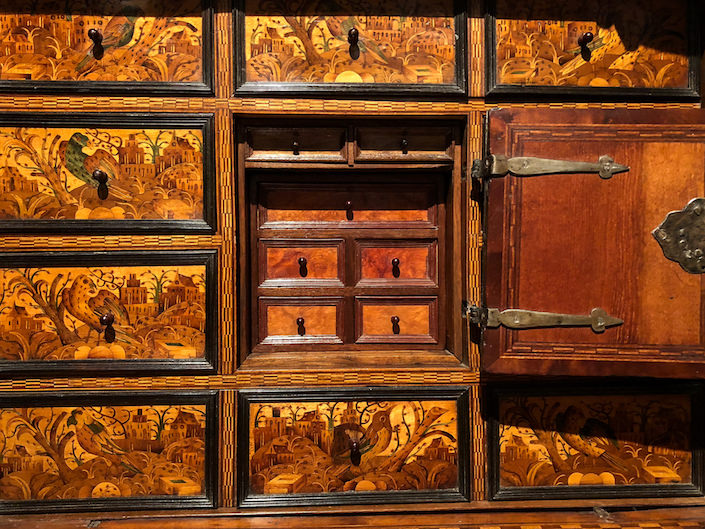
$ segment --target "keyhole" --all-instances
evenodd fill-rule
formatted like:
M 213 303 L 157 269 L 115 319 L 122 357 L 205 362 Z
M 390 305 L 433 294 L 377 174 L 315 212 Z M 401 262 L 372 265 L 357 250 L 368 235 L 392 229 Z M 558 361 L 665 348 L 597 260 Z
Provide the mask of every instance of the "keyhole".
M 299 317 L 296 321 L 297 327 L 297 331 L 300 336 L 304 336 L 306 334 L 306 330 L 304 325 L 305 321 L 303 317 Z
M 397 316 L 392 316 L 391 319 L 392 326 L 392 330 L 393 334 L 399 334 L 400 332 L 400 325 L 399 327 L 400 318 Z
M 305 257 L 301 257 L 298 259 L 299 269 L 299 273 L 301 277 L 305 277 L 308 275 L 307 264 L 307 260 Z
M 400 276 L 400 270 L 399 266 L 401 261 L 397 258 L 393 258 L 391 262 L 392 266 L 392 273 L 394 278 L 399 278 Z

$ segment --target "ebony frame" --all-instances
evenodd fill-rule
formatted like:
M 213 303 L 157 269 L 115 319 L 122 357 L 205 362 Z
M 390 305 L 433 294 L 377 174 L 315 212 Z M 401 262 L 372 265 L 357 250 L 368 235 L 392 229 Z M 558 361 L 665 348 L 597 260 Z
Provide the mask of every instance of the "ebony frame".
M 146 509 L 163 509 L 212 508 L 218 505 L 218 446 L 219 440 L 218 391 L 141 392 L 66 392 L 46 394 L 41 392 L 17 393 L 0 393 L 0 407 L 27 407 L 41 408 L 55 406 L 105 406 L 118 405 L 129 406 L 152 405 L 206 405 L 205 456 L 205 493 L 200 496 L 151 496 L 108 499 L 34 500 L 0 500 L 0 513 L 32 514 L 41 513 L 87 511 L 116 511 Z
M 486 0 L 485 29 L 485 49 L 486 95 L 489 98 L 521 99 L 525 101 L 527 96 L 568 98 L 593 99 L 638 99 L 642 100 L 671 99 L 700 99 L 700 91 L 700 13 L 697 7 L 697 0 L 688 0 L 687 12 L 688 24 L 687 32 L 688 64 L 688 85 L 684 88 L 636 88 L 620 87 L 612 88 L 592 87 L 497 84 L 496 0 Z
M 16 376 L 51 377 L 60 374 L 83 376 L 90 373 L 101 374 L 137 374 L 144 375 L 169 374 L 216 374 L 218 363 L 218 297 L 217 250 L 168 250 L 93 252 L 16 252 L 0 253 L 1 268 L 47 267 L 80 267 L 146 265 L 164 266 L 175 265 L 205 265 L 205 309 L 206 313 L 205 330 L 205 349 L 203 358 L 188 359 L 100 360 L 47 360 L 23 361 L 0 360 L 0 379 Z
M 490 500 L 514 500 L 531 501 L 551 499 L 653 498 L 665 498 L 703 496 L 705 492 L 705 451 L 703 447 L 705 439 L 705 431 L 702 411 L 705 404 L 705 396 L 702 383 L 661 381 L 657 383 L 625 381 L 621 383 L 617 379 L 606 383 L 582 385 L 573 382 L 512 385 L 501 385 L 485 388 L 486 401 L 484 414 L 488 417 L 488 467 L 487 484 Z M 568 486 L 500 487 L 499 415 L 499 405 L 502 398 L 514 396 L 563 396 L 567 397 L 603 395 L 607 397 L 617 395 L 658 395 L 662 394 L 691 395 L 691 470 L 692 484 L 650 484 L 599 486 Z
M 245 4 L 247 0 L 235 0 L 234 10 L 235 30 L 234 49 L 235 95 L 271 97 L 322 97 L 331 96 L 347 98 L 358 98 L 362 96 L 377 97 L 392 96 L 410 99 L 452 99 L 461 98 L 467 94 L 468 74 L 467 12 L 465 3 L 461 0 L 453 0 L 453 4 L 456 44 L 455 84 L 448 85 L 442 84 L 363 83 L 297 83 L 275 82 L 246 82 L 245 47 Z
M 38 81 L 30 80 L 26 81 L 0 80 L 0 93 L 62 94 L 76 96 L 91 96 L 118 95 L 131 96 L 135 95 L 152 96 L 214 96 L 214 40 L 215 36 L 213 22 L 214 11 L 213 6 L 213 0 L 201 0 L 202 26 L 202 62 L 203 82 L 187 82 L 123 81 Z
M 424 388 L 405 387 L 393 388 L 374 387 L 313 389 L 291 388 L 276 390 L 243 390 L 238 393 L 237 489 L 239 507 L 276 507 L 310 505 L 342 505 L 379 504 L 379 502 L 414 503 L 469 501 L 470 483 L 469 462 L 471 455 L 467 449 L 470 445 L 469 424 L 469 392 L 466 387 L 452 387 Z M 272 494 L 249 495 L 249 439 L 250 405 L 255 403 L 284 402 L 288 400 L 297 402 L 377 400 L 398 401 L 446 400 L 455 402 L 457 409 L 458 489 L 428 491 L 353 492 Z
M 216 199 L 214 114 L 79 113 L 72 115 L 52 113 L 1 113 L 0 118 L 0 127 L 11 126 L 45 128 L 70 128 L 74 126 L 85 128 L 129 128 L 142 129 L 162 127 L 168 129 L 201 129 L 203 136 L 203 219 L 177 220 L 170 219 L 130 220 L 78 220 L 74 219 L 0 220 L 0 234 L 33 234 L 37 233 L 76 234 L 88 235 L 123 234 L 143 235 L 184 233 L 193 234 L 199 233 L 212 234 L 217 230 L 217 206 Z

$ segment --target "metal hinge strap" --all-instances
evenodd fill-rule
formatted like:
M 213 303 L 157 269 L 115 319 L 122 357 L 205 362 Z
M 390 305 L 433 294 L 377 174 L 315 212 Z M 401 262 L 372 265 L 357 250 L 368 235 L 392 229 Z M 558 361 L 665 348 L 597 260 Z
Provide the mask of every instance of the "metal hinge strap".
M 596 163 L 590 162 L 560 160 L 530 157 L 517 157 L 509 158 L 503 155 L 491 155 L 486 158 L 477 160 L 473 162 L 472 177 L 478 179 L 484 179 L 504 176 L 508 174 L 519 177 L 523 177 L 565 173 L 596 173 L 603 179 L 609 179 L 615 174 L 628 171 L 629 167 L 615 162 L 613 158 L 606 155 L 600 156 Z
M 572 327 L 590 326 L 595 333 L 604 332 L 606 328 L 623 324 L 623 320 L 609 315 L 603 308 L 594 308 L 589 315 L 580 315 L 543 312 L 520 309 L 508 309 L 501 311 L 495 308 L 484 308 L 464 303 L 464 314 L 471 322 L 484 328 L 494 328 L 502 326 L 512 329 L 521 329 L 555 327 L 567 326 Z

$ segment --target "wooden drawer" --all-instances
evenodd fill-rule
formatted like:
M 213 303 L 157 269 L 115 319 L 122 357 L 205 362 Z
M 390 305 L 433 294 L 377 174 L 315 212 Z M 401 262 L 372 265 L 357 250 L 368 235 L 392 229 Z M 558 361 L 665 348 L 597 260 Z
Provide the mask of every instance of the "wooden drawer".
M 319 343 L 334 344 L 343 342 L 342 298 L 275 298 L 261 297 L 259 301 L 260 343 L 265 344 L 275 344 Z
M 171 390 L 167 392 L 135 392 L 7 393 L 0 393 L 0 430 L 3 440 L 3 454 L 0 499 L 4 513 L 79 511 L 116 511 L 124 509 L 189 508 L 216 508 L 217 488 L 218 436 L 217 393 L 213 391 L 185 392 Z M 41 486 L 28 486 L 30 482 Z
M 407 227 L 431 227 L 437 224 L 437 187 L 431 183 L 407 184 L 347 184 L 333 185 L 260 183 L 258 187 L 259 203 L 259 227 L 264 228 L 295 228 L 308 227 L 312 228 Z
M 293 285 L 297 286 L 342 286 L 344 281 L 344 241 L 339 239 L 332 240 L 276 239 L 264 239 L 259 242 L 260 247 L 259 260 L 259 280 L 262 287 Z
M 433 241 L 361 240 L 356 242 L 356 267 L 358 286 L 396 286 L 407 285 L 432 287 L 437 285 L 437 243 Z
M 96 4 L 79 0 L 59 8 L 53 0 L 38 0 L 30 5 L 22 0 L 6 0 L 3 4 L 2 36 L 0 42 L 0 88 L 7 91 L 42 90 L 74 92 L 81 91 L 102 95 L 107 90 L 113 92 L 123 91 L 149 93 L 189 92 L 206 95 L 211 93 L 212 48 L 211 9 L 209 0 L 190 0 L 172 4 L 141 0 Z
M 518 5 L 511 0 L 493 0 L 487 30 L 494 40 L 490 77 L 490 92 L 548 92 L 606 94 L 611 92 L 652 97 L 657 96 L 697 96 L 699 88 L 697 81 L 697 23 L 702 17 L 695 13 L 696 0 L 629 0 L 608 6 L 598 2 L 586 5 L 555 0 L 529 0 Z
M 467 501 L 469 439 L 467 391 L 462 388 L 365 388 L 297 389 L 281 390 L 244 390 L 239 392 L 238 423 L 239 505 L 245 507 L 290 505 L 305 498 L 306 503 L 315 505 L 434 501 Z M 418 479 L 428 473 L 431 479 Z
M 159 116 L 87 114 L 70 116 L 51 114 L 7 114 L 0 117 L 0 232 L 74 232 L 81 230 L 105 232 L 212 232 L 215 228 L 216 211 L 214 191 L 213 117 L 209 115 L 163 115 Z
M 356 343 L 437 343 L 438 339 L 437 302 L 437 297 L 395 297 L 384 298 L 371 296 L 355 298 Z
M 313 126 L 299 127 L 269 127 L 255 126 L 247 128 L 245 132 L 248 148 L 245 160 L 258 162 L 275 161 L 298 162 L 343 162 L 347 159 L 346 150 L 346 141 L 347 133 L 345 127 L 317 127 Z
M 215 251 L 152 251 L 148 253 L 132 252 L 114 252 L 10 253 L 0 254 L 0 365 L 4 373 L 27 372 L 45 376 L 52 371 L 98 370 L 105 371 L 211 371 L 215 368 L 216 336 L 216 255 Z
M 357 151 L 355 159 L 360 162 L 401 161 L 452 161 L 453 130 L 448 127 L 433 126 L 431 121 L 428 125 L 398 126 L 361 126 L 356 129 L 356 139 Z

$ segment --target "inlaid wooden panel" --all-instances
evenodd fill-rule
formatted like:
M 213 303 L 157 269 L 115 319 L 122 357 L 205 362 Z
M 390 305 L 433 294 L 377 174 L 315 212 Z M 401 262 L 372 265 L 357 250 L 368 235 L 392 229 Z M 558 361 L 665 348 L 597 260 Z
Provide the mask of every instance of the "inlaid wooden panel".
M 363 5 L 351 2 L 322 6 L 310 0 L 296 5 L 282 1 L 244 0 L 238 3 L 238 85 L 246 91 L 280 90 L 305 92 L 335 89 L 352 92 L 354 88 L 378 88 L 399 91 L 431 93 L 431 86 L 439 93 L 463 93 L 465 86 L 464 5 L 448 0 L 433 3 L 425 0 L 382 2 L 376 1 Z M 412 90 L 426 85 L 428 89 Z M 350 30 L 358 31 L 352 37 Z
M 104 393 L 62 395 L 30 394 L 21 396 L 0 394 L 0 430 L 3 440 L 3 458 L 0 464 L 0 504 L 5 512 L 9 510 L 23 512 L 77 510 L 103 510 L 136 507 L 206 507 L 214 505 L 214 471 L 217 421 L 215 393 L 176 393 L 168 394 L 141 393 L 133 394 Z
M 437 343 L 437 298 L 410 297 L 406 298 L 382 298 L 369 296 L 356 298 L 356 327 L 357 343 Z
M 467 438 L 466 393 L 459 389 L 387 390 L 358 389 L 265 391 L 240 392 L 239 492 L 241 505 L 281 505 L 295 502 L 318 503 L 369 503 L 394 498 L 400 502 L 416 499 L 437 500 L 462 497 L 467 493 L 464 442 Z
M 701 449 L 701 386 L 662 384 L 656 387 L 602 387 L 592 394 L 589 388 L 561 387 L 503 389 L 495 395 L 492 433 L 493 469 L 492 487 L 495 498 L 529 498 L 540 489 L 542 497 L 631 496 L 701 495 L 702 464 Z
M 207 115 L 156 116 L 83 114 L 70 117 L 44 114 L 40 115 L 0 115 L 0 230 L 56 232 L 76 229 L 127 230 L 212 231 L 215 226 L 215 203 L 214 199 L 212 117 Z
M 491 63 L 490 81 L 498 91 L 514 91 L 509 87 L 551 87 L 557 90 L 602 93 L 621 88 L 623 93 L 679 95 L 697 95 L 697 66 L 691 57 L 698 41 L 695 3 L 687 0 L 649 0 L 643 1 L 629 0 L 608 6 L 597 3 L 586 5 L 548 0 L 531 0 L 518 5 L 508 0 L 496 0 L 488 27 L 494 53 Z
M 358 285 L 399 285 L 406 284 L 436 286 L 437 257 L 436 253 L 437 243 L 433 241 L 414 241 L 362 240 L 357 242 L 356 250 L 359 261 L 359 278 Z
M 0 11 L 0 26 L 2 33 L 0 44 L 0 88 L 12 90 L 48 89 L 52 90 L 99 89 L 159 90 L 170 87 L 179 91 L 210 92 L 212 39 L 210 5 L 207 0 L 191 0 L 168 5 L 156 0 L 132 0 L 119 2 L 74 0 L 60 5 L 50 0 L 39 0 L 31 4 L 18 0 L 6 0 Z
M 271 286 L 293 284 L 300 286 L 319 286 L 323 284 L 329 284 L 342 286 L 344 278 L 344 241 L 340 240 L 272 239 L 260 239 L 260 278 L 261 286 Z
M 1 255 L 0 282 L 0 363 L 4 372 L 32 369 L 46 376 L 53 369 L 76 369 L 78 365 L 85 369 L 213 369 L 215 318 L 213 308 L 215 289 L 215 252 L 186 252 L 161 251 L 145 254 L 124 252 L 106 253 L 66 253 L 46 255 L 39 253 L 7 253 Z M 105 318 L 114 320 L 108 325 Z
M 260 341 L 264 344 L 275 344 L 305 342 L 332 343 L 342 343 L 342 299 L 336 298 L 271 298 L 261 297 L 260 302 Z

